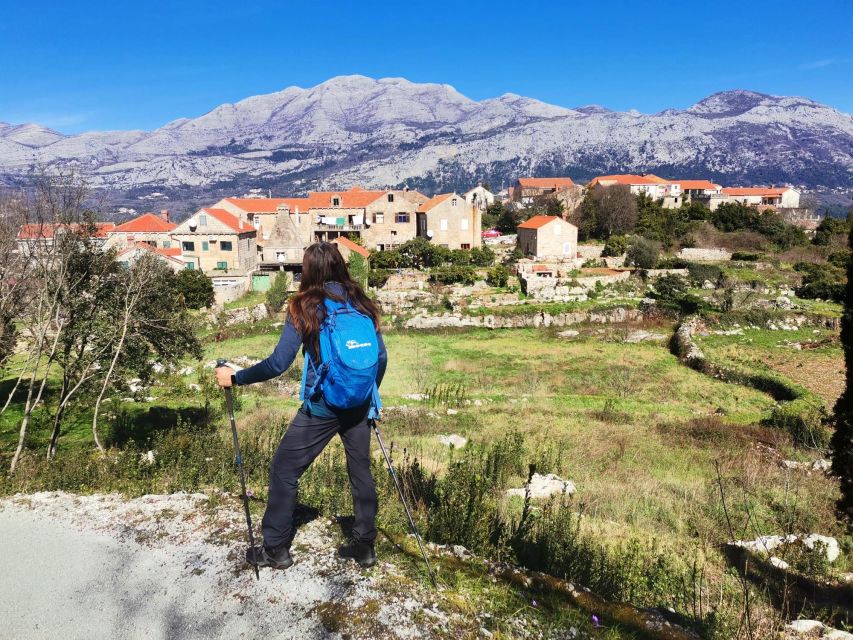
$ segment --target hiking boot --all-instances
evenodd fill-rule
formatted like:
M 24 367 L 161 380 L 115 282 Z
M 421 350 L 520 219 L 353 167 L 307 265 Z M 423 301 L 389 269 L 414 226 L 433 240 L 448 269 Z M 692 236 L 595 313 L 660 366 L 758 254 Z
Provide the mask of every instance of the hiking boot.
M 345 544 L 338 548 L 338 555 L 342 558 L 349 558 L 354 560 L 363 568 L 368 568 L 373 566 L 376 562 L 376 556 L 373 542 L 363 542 L 350 540 Z
M 289 552 L 289 546 L 286 542 L 276 547 L 271 549 L 265 546 L 247 549 L 246 556 L 246 560 L 249 564 L 256 565 L 260 568 L 267 567 L 278 569 L 287 569 L 294 563 Z

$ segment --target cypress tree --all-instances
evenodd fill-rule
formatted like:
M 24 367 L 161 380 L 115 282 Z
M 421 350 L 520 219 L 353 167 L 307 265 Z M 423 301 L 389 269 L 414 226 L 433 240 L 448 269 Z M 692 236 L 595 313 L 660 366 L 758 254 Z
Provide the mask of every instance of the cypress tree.
M 846 386 L 844 392 L 834 407 L 835 429 L 831 442 L 833 452 L 832 467 L 833 473 L 840 478 L 841 497 L 837 503 L 838 514 L 853 525 L 853 258 L 847 263 L 847 282 L 844 295 L 844 308 L 841 323 L 841 341 L 844 352 L 846 371 Z M 853 249 L 853 229 L 848 237 L 848 245 Z

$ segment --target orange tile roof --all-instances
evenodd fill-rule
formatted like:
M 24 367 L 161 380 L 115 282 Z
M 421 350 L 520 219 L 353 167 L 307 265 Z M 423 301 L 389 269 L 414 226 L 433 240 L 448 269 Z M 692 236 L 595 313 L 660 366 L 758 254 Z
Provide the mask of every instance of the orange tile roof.
M 363 247 L 357 244 L 348 238 L 344 236 L 340 236 L 331 242 L 339 244 L 342 246 L 361 255 L 366 258 L 369 257 L 369 251 Z
M 785 192 L 791 189 L 790 187 L 773 188 L 759 187 L 751 187 L 745 188 L 738 187 L 734 188 L 723 188 L 723 193 L 728 196 L 751 196 L 774 197 L 780 196 Z
M 293 212 L 298 207 L 300 212 L 307 212 L 310 207 L 310 198 L 226 198 L 228 202 L 238 207 L 246 213 L 269 213 L 273 214 L 277 212 L 278 206 L 283 205 L 288 205 Z
M 203 212 L 213 217 L 237 233 L 254 232 L 256 231 L 253 226 L 230 213 L 222 209 L 207 208 L 200 210 Z
M 166 233 L 172 231 L 177 225 L 168 222 L 159 216 L 152 213 L 145 213 L 140 216 L 116 226 L 111 232 L 127 233 Z
M 720 186 L 707 180 L 679 180 L 674 182 L 680 185 L 682 190 L 716 190 L 720 188 Z
M 609 185 L 603 183 L 627 185 L 669 184 L 670 182 L 652 174 L 643 175 L 627 174 L 614 174 L 616 175 L 597 176 L 590 181 L 589 186 L 594 186 L 597 184 Z
M 147 243 L 141 242 L 137 242 L 121 251 L 116 255 L 121 256 L 136 249 L 143 249 L 156 254 L 181 262 L 183 262 L 177 259 L 182 256 L 182 251 L 180 247 L 166 249 L 166 248 L 153 247 Z
M 386 194 L 386 191 L 367 191 L 359 187 L 355 187 L 347 191 L 339 191 L 309 192 L 309 199 L 311 202 L 311 208 L 362 208 L 371 204 Z M 340 207 L 332 207 L 332 198 L 336 197 L 340 198 Z
M 539 178 L 533 177 L 529 177 L 525 178 L 519 178 L 518 182 L 521 187 L 532 188 L 554 189 L 574 186 L 574 183 L 571 178 L 567 177 Z
M 81 229 L 81 225 L 76 223 L 69 224 L 51 223 L 28 223 L 21 226 L 17 236 L 18 239 L 48 239 L 53 238 L 57 229 L 66 228 L 75 232 Z M 115 229 L 115 223 L 109 222 L 94 222 L 95 231 L 93 237 L 105 237 L 107 233 Z
M 530 218 L 526 221 L 518 225 L 518 228 L 529 229 L 538 229 L 555 220 L 560 220 L 562 219 L 556 216 L 537 215 Z
M 434 196 L 422 204 L 417 210 L 417 212 L 423 213 L 427 212 L 431 209 L 445 201 L 449 198 L 456 195 L 455 193 L 451 192 Z

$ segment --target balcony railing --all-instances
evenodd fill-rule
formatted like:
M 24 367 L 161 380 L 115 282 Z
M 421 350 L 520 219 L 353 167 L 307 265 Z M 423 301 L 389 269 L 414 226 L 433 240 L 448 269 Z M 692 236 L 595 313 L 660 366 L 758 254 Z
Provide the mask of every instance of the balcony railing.
M 358 225 L 346 223 L 342 225 L 318 223 L 314 225 L 316 231 L 361 231 L 365 229 L 365 225 L 361 224 Z

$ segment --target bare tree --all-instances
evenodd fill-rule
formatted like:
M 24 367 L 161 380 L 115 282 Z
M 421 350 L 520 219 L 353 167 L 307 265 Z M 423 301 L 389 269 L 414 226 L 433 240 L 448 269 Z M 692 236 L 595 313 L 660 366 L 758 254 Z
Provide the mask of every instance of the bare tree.
M 62 283 L 67 280 L 71 257 L 69 250 L 74 244 L 67 241 L 67 234 L 80 228 L 84 212 L 83 204 L 87 194 L 86 187 L 72 176 L 41 177 L 32 193 L 18 194 L 16 224 L 21 223 L 16 238 L 16 255 L 27 264 L 27 271 L 22 274 L 26 289 L 23 307 L 20 311 L 21 339 L 28 351 L 28 356 L 3 407 L 4 412 L 22 385 L 26 391 L 16 450 L 11 462 L 10 471 L 14 472 L 23 450 L 34 410 L 40 405 L 57 352 L 62 329 L 66 322 L 61 303 Z

